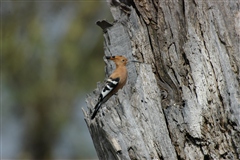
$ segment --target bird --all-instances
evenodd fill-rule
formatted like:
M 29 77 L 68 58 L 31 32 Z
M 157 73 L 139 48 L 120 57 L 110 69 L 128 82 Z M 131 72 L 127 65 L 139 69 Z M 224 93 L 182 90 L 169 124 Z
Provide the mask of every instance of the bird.
M 93 115 L 92 113 L 91 119 L 93 120 L 97 114 L 99 109 L 100 109 L 102 104 L 106 102 L 110 97 L 116 93 L 117 93 L 118 90 L 123 88 L 127 81 L 127 78 L 128 74 L 126 66 L 128 62 L 128 60 L 126 57 L 119 55 L 117 56 L 106 56 L 106 59 L 111 60 L 115 63 L 116 67 L 116 68 L 113 72 L 109 77 L 106 82 L 99 96 L 98 101 L 94 108 Z

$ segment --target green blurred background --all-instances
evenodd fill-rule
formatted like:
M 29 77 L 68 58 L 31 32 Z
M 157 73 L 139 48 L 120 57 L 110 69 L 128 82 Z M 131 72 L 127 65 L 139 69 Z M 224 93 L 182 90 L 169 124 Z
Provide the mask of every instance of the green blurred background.
M 11 1 L 5 0 L 1 2 L 1 114 L 1 159 L 22 159 L 26 160 L 31 159 L 45 160 L 56 159 L 96 159 L 97 157 L 93 144 L 82 114 L 81 108 L 86 107 L 85 100 L 86 95 L 96 88 L 96 82 L 104 80 L 103 43 L 103 35 L 102 30 L 94 24 L 98 20 L 106 19 L 111 20 L 108 4 L 104 1 L 97 0 L 61 1 Z

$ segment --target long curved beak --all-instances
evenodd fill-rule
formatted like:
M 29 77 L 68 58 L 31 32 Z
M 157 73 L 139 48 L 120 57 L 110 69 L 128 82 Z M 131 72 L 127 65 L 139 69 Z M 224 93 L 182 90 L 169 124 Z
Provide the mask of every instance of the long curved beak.
M 105 56 L 106 59 L 111 59 L 111 56 Z
M 105 55 L 106 59 L 110 59 L 111 60 L 115 58 L 115 56 L 106 56 Z

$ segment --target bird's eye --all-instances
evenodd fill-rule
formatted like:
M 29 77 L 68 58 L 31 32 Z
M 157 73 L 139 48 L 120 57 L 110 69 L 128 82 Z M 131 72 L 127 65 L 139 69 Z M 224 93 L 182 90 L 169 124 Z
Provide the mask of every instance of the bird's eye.
M 122 61 L 124 62 L 126 60 L 123 59 Z

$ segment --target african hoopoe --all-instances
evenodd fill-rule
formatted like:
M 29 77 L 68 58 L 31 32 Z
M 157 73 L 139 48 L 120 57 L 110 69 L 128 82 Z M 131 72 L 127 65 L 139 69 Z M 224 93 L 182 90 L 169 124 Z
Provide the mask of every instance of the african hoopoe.
M 96 115 L 102 104 L 104 103 L 114 94 L 126 84 L 127 78 L 127 70 L 126 66 L 128 59 L 123 56 L 106 56 L 106 59 L 109 59 L 115 62 L 116 67 L 115 71 L 111 74 L 106 83 L 99 96 L 98 101 L 94 109 L 94 111 L 91 117 L 93 120 Z

